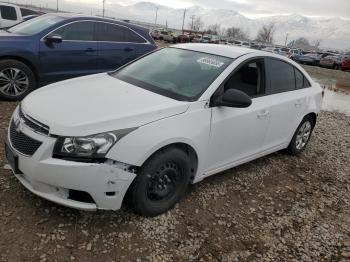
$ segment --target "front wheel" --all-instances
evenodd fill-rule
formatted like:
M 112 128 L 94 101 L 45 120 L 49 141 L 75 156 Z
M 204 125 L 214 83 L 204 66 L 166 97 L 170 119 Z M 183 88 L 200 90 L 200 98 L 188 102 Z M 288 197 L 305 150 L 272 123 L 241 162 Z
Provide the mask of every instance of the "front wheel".
M 314 122 L 313 118 L 310 116 L 306 116 L 300 124 L 297 129 L 287 149 L 289 153 L 293 155 L 297 155 L 304 151 L 310 139 L 313 129 L 315 123 Z
M 4 99 L 14 101 L 23 99 L 26 95 L 30 93 L 36 86 L 36 80 L 33 72 L 28 66 L 23 63 L 16 60 L 4 60 L 0 62 L 0 97 Z
M 189 184 L 191 175 L 190 164 L 188 156 L 184 151 L 175 147 L 165 149 L 153 155 L 141 168 L 131 187 L 129 196 L 131 201 L 132 206 L 136 212 L 143 216 L 149 217 L 153 217 L 163 213 L 174 207 L 175 204 L 184 196 Z

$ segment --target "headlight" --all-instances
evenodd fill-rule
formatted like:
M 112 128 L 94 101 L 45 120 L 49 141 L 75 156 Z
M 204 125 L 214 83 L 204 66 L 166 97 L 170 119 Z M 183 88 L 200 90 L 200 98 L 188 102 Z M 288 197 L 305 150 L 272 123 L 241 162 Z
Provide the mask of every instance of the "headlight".
M 84 137 L 59 137 L 56 142 L 54 149 L 53 156 L 60 158 L 71 158 L 94 159 L 103 159 L 111 147 L 124 136 L 136 129 L 137 128 L 130 128 L 117 131 L 103 133 Z

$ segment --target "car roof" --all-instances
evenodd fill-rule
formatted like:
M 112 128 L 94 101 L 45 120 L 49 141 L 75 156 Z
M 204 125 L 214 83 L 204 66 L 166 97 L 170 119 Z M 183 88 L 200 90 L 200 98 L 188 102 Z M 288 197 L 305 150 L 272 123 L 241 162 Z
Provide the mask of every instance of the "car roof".
M 208 44 L 202 43 L 194 44 L 196 43 L 191 43 L 189 44 L 178 44 L 173 47 L 184 49 L 200 52 L 212 54 L 222 56 L 233 58 L 236 58 L 243 55 L 250 53 L 259 53 L 266 54 L 263 52 L 261 52 L 247 48 L 235 46 L 222 45 L 216 44 Z
M 47 15 L 55 15 L 64 18 L 68 20 L 70 19 L 75 20 L 82 20 L 89 19 L 99 21 L 109 22 L 136 28 L 142 29 L 148 31 L 149 31 L 147 28 L 127 22 L 124 21 L 111 18 L 104 17 L 98 16 L 94 16 L 76 13 L 50 13 Z

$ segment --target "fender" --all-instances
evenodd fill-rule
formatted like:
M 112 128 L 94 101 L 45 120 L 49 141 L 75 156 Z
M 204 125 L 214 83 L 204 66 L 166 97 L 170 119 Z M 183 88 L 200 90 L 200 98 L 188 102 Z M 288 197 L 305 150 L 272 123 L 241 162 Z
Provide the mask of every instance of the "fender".
M 106 157 L 114 160 L 136 166 L 142 166 L 143 164 L 149 157 L 160 149 L 168 145 L 176 143 L 183 143 L 192 147 L 195 151 L 198 158 L 197 175 L 201 173 L 204 168 L 204 164 L 203 160 L 206 159 L 206 154 L 210 130 L 211 108 L 204 108 L 206 101 L 193 102 L 185 113 L 177 115 L 148 124 L 140 127 L 126 136 L 116 143 L 108 153 Z

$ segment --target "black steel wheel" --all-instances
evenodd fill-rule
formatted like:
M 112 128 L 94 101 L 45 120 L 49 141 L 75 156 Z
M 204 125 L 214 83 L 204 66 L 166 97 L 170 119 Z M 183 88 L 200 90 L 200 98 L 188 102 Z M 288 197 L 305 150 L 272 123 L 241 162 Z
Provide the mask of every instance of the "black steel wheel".
M 189 158 L 186 152 L 176 147 L 170 147 L 155 153 L 141 168 L 139 173 L 133 182 L 129 191 L 129 196 L 128 196 L 132 206 L 137 213 L 143 216 L 152 217 L 163 213 L 174 207 L 174 206 L 184 195 L 188 187 L 190 181 L 191 173 Z

